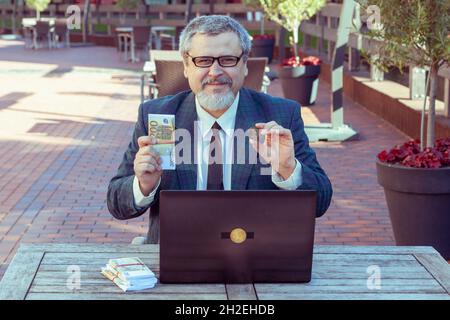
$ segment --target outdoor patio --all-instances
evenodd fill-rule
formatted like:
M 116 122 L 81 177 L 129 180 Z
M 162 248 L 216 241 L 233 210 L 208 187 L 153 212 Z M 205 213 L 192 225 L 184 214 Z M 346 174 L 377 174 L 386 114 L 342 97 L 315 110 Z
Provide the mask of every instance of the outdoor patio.
M 106 207 L 106 192 L 109 179 L 114 175 L 131 136 L 140 100 L 139 77 L 142 65 L 121 62 L 115 48 L 99 47 L 74 48 L 51 51 L 44 50 L 36 51 L 24 50 L 22 41 L 0 40 L 0 182 L 0 278 L 20 243 L 52 242 L 59 243 L 129 243 L 133 237 L 143 235 L 147 229 L 147 216 L 123 222 L 113 219 Z M 395 245 L 383 192 L 376 179 L 375 158 L 380 150 L 405 141 L 408 137 L 386 122 L 350 100 L 345 98 L 345 122 L 360 133 L 357 140 L 340 143 L 334 142 L 312 143 L 320 163 L 332 181 L 334 192 L 331 206 L 325 215 L 317 220 L 315 244 L 385 245 Z M 306 125 L 329 122 L 330 88 L 328 83 L 321 80 L 317 105 L 301 109 Z M 279 79 L 270 84 L 269 93 L 276 96 L 282 96 Z

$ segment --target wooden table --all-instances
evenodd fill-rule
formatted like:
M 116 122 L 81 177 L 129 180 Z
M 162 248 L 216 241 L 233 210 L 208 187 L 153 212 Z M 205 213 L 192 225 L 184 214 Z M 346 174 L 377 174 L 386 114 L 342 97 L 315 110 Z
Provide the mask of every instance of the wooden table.
M 9 299 L 201 299 L 346 299 L 450 299 L 450 266 L 432 247 L 342 246 L 315 246 L 312 281 L 304 284 L 258 284 L 236 285 L 212 284 L 157 284 L 155 288 L 135 293 L 125 293 L 100 274 L 100 268 L 111 258 L 138 256 L 159 276 L 159 247 L 155 245 L 100 245 L 78 244 L 27 244 L 20 247 L 0 283 L 0 300 Z M 80 277 L 81 281 L 79 289 L 72 289 L 66 285 L 72 271 L 69 266 L 78 266 L 81 272 Z M 367 272 L 370 266 L 380 271 L 381 281 L 379 289 L 368 289 L 367 280 L 372 275 Z

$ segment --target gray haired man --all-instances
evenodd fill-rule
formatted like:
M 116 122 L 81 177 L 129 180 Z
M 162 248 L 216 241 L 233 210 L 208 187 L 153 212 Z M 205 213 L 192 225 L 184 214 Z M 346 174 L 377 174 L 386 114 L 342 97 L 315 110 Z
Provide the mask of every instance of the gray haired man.
M 109 183 L 107 202 L 111 214 L 118 219 L 129 219 L 140 216 L 150 209 L 150 225 L 146 243 L 157 243 L 159 238 L 159 191 L 164 190 L 203 190 L 212 189 L 235 190 L 296 190 L 305 189 L 317 191 L 317 216 L 324 214 L 330 204 L 332 193 L 331 183 L 318 162 L 314 151 L 310 148 L 297 102 L 264 94 L 243 87 L 244 80 L 248 73 L 247 61 L 251 48 L 251 41 L 248 32 L 235 20 L 227 16 L 213 15 L 195 18 L 186 26 L 180 37 L 180 50 L 184 63 L 184 75 L 188 80 L 191 90 L 145 102 L 140 106 L 138 118 L 133 136 L 116 175 Z M 198 153 L 197 162 L 178 164 L 175 171 L 161 171 L 161 159 L 151 146 L 158 142 L 148 136 L 147 115 L 151 114 L 175 114 L 176 128 L 186 130 L 191 134 L 193 144 Z M 253 127 L 258 128 L 265 138 L 260 144 L 251 138 L 248 142 L 272 168 L 272 175 L 261 175 L 261 163 L 233 163 L 233 151 L 242 152 L 234 143 L 232 132 L 239 129 L 245 131 Z M 218 165 L 210 162 L 202 155 L 207 154 L 213 141 L 219 145 L 223 162 Z M 194 135 L 194 124 L 198 120 L 200 135 Z M 269 147 L 278 152 L 266 153 Z

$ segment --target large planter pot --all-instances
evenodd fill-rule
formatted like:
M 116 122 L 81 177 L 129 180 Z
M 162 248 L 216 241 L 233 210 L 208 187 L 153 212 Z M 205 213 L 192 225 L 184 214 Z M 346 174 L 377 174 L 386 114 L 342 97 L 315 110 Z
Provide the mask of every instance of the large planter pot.
M 273 56 L 275 40 L 274 38 L 271 38 L 267 39 L 253 39 L 252 43 L 251 56 L 254 57 L 267 57 L 268 59 L 268 63 L 271 63 Z
M 316 100 L 318 91 L 320 70 L 321 70 L 320 65 L 316 66 L 308 66 L 291 67 L 289 66 L 284 66 L 279 69 L 279 79 L 280 77 L 284 97 L 290 99 L 297 101 L 303 106 L 313 105 Z
M 395 239 L 397 245 L 433 246 L 446 260 L 450 259 L 450 167 L 433 169 L 405 167 L 383 163 L 377 160 L 377 172 L 379 184 L 384 187 L 385 194 Z

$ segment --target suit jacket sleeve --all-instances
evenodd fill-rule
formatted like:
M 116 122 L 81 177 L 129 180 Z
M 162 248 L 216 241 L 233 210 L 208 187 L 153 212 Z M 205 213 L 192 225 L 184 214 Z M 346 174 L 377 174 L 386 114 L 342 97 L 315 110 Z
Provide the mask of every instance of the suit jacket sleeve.
M 291 125 L 290 127 L 294 141 L 295 155 L 302 165 L 302 183 L 296 190 L 315 190 L 317 193 L 317 197 L 316 216 L 319 217 L 323 215 L 330 205 L 332 194 L 332 187 L 329 179 L 317 160 L 315 152 L 309 145 L 309 141 L 304 129 L 304 124 L 301 115 L 300 107 L 296 102 L 293 114 Z
M 135 205 L 133 191 L 134 167 L 134 162 L 135 156 L 139 148 L 137 138 L 148 134 L 145 124 L 144 115 L 144 106 L 141 104 L 139 108 L 138 117 L 133 134 L 132 139 L 125 153 L 116 175 L 111 180 L 108 187 L 107 198 L 107 205 L 110 212 L 115 218 L 123 220 L 137 217 L 143 214 L 149 207 L 140 208 Z

